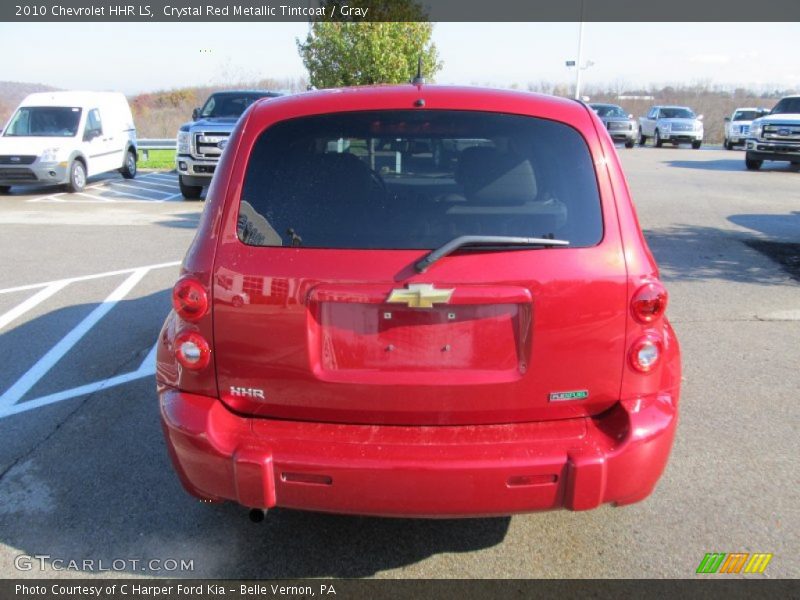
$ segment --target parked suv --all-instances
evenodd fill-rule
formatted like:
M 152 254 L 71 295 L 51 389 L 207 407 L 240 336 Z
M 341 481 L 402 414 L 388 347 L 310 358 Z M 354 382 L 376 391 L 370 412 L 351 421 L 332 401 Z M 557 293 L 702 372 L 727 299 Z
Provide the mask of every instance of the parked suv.
M 752 121 L 761 117 L 770 112 L 766 109 L 758 108 L 737 108 L 730 116 L 725 117 L 724 134 L 724 141 L 723 145 L 725 149 L 732 150 L 735 146 L 744 144 L 749 134 L 750 128 Z
M 173 307 L 160 333 L 157 354 L 157 385 L 163 427 L 172 461 L 186 490 L 205 501 L 233 500 L 260 513 L 274 506 L 330 512 L 398 516 L 499 515 L 564 507 L 575 510 L 640 501 L 652 492 L 668 458 L 677 420 L 680 377 L 679 346 L 665 314 L 667 295 L 640 229 L 616 152 L 598 116 L 583 103 L 535 94 L 484 89 L 408 85 L 321 91 L 255 102 L 237 123 L 207 195 L 207 206 L 173 292 Z M 455 159 L 437 162 L 432 151 L 440 140 L 460 151 Z
M 800 164 L 800 96 L 792 96 L 781 99 L 767 115 L 752 122 L 746 146 L 746 156 L 745 160 L 747 169 L 752 170 L 760 169 L 764 161 L 786 161 L 796 165 Z
M 647 115 L 639 118 L 639 144 L 645 146 L 647 139 L 652 138 L 655 147 L 662 147 L 664 142 L 669 142 L 676 146 L 681 143 L 691 143 L 693 149 L 697 149 L 701 147 L 704 135 L 703 115 L 697 116 L 691 108 L 679 106 L 654 106 L 648 111 Z
M 589 105 L 598 115 L 608 130 L 609 134 L 614 141 L 624 143 L 626 148 L 633 148 L 637 139 L 638 131 L 638 127 L 636 122 L 631 114 L 627 114 L 620 106 L 612 104 L 593 103 Z
M 279 92 L 259 90 L 237 90 L 216 92 L 207 99 L 202 108 L 193 109 L 192 121 L 181 126 L 177 136 L 176 168 L 178 173 L 180 191 L 185 199 L 196 199 L 200 197 L 204 187 L 210 183 L 223 149 L 237 120 L 249 105 L 260 98 L 281 96 Z

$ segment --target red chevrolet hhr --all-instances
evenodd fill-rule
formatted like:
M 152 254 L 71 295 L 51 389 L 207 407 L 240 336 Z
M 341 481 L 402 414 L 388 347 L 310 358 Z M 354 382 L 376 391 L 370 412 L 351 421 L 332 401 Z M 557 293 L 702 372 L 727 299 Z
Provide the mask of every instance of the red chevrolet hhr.
M 318 91 L 259 101 L 243 115 L 229 141 L 210 188 L 202 220 L 173 291 L 173 307 L 158 338 L 157 380 L 162 422 L 171 459 L 186 490 L 205 501 L 232 500 L 254 510 L 278 507 L 369 515 L 442 517 L 510 514 L 563 507 L 575 510 L 640 501 L 651 493 L 666 464 L 677 422 L 680 376 L 679 346 L 665 314 L 667 295 L 641 231 L 612 140 L 593 111 L 577 101 L 509 91 L 413 84 Z

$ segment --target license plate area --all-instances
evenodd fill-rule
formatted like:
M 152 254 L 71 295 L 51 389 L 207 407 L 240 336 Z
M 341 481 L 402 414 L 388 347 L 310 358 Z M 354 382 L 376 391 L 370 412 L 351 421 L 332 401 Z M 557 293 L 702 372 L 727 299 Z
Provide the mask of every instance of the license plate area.
M 425 309 L 399 307 L 395 305 L 341 302 L 323 302 L 318 305 L 318 348 L 319 365 L 323 372 L 364 371 L 415 371 L 419 372 L 476 370 L 481 371 L 524 371 L 525 365 L 523 360 L 525 332 L 529 325 L 524 308 L 517 304 L 470 304 L 436 307 Z

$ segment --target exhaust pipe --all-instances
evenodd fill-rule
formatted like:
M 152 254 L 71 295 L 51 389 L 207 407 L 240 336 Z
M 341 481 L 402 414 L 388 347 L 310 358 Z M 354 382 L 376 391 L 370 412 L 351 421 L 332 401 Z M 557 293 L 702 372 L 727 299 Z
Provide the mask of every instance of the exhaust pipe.
M 267 513 L 266 509 L 253 508 L 249 512 L 249 518 L 251 522 L 255 523 L 259 523 L 263 522 Z

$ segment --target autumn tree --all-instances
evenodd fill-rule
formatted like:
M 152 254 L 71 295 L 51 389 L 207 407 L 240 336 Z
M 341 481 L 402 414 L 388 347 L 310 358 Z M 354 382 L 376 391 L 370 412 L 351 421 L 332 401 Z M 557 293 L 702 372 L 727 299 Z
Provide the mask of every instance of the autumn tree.
M 376 7 L 374 3 L 348 1 L 350 8 L 361 5 L 370 7 L 369 21 L 359 20 L 336 22 L 322 20 L 314 21 L 304 42 L 297 40 L 298 51 L 309 74 L 310 84 L 318 88 L 408 82 L 416 72 L 418 60 L 422 61 L 423 74 L 429 81 L 441 68 L 436 47 L 431 40 L 433 25 L 427 21 L 424 12 L 414 0 L 387 0 Z

